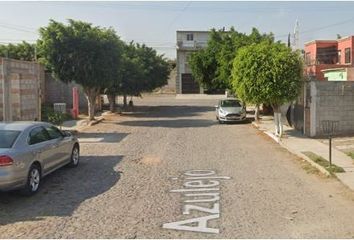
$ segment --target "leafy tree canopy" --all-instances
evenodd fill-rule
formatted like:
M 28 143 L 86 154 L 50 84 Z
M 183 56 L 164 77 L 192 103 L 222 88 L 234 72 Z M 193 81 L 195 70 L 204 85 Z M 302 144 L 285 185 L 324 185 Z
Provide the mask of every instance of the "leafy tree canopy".
M 122 47 L 123 43 L 116 34 L 113 29 L 101 28 L 85 22 L 72 20 L 70 18 L 67 25 L 51 20 L 47 27 L 40 28 L 40 38 L 37 43 L 40 54 L 42 57 L 41 62 L 45 64 L 48 69 L 53 72 L 56 78 L 64 82 L 70 82 L 74 81 L 83 87 L 88 100 L 89 116 L 91 121 L 94 117 L 95 100 L 101 89 L 108 87 L 118 79 L 121 62 Z
M 253 44 L 239 49 L 233 63 L 232 76 L 232 85 L 238 97 L 247 102 L 257 104 L 265 103 L 272 105 L 275 111 L 279 106 L 296 98 L 300 89 L 302 76 L 302 60 L 299 52 L 294 52 L 283 44 L 266 41 L 258 44 Z
M 124 47 L 123 60 L 123 64 L 120 73 L 121 82 L 113 88 L 113 91 L 118 94 L 138 96 L 143 92 L 151 91 L 166 84 L 171 69 L 170 64 L 163 56 L 157 54 L 155 50 L 145 45 L 136 44 L 132 42 Z
M 272 33 L 266 34 L 262 34 L 254 27 L 249 35 L 238 32 L 232 27 L 229 31 L 218 30 L 212 29 L 210 35 L 208 42 L 207 47 L 191 54 L 189 61 L 193 76 L 198 82 L 209 89 L 220 89 L 231 88 L 231 72 L 233 61 L 239 49 L 245 46 L 264 41 L 274 42 L 274 37 Z
M 41 54 L 41 62 L 45 64 L 61 81 L 68 82 L 74 81 L 86 88 L 101 88 L 106 86 L 117 78 L 117 74 L 120 63 L 120 57 L 122 50 L 122 42 L 117 36 L 114 30 L 105 28 L 95 27 L 88 23 L 68 19 L 68 25 L 51 20 L 48 26 L 40 28 L 40 38 L 38 41 L 38 47 Z
M 35 57 L 36 51 L 36 46 L 35 44 L 31 44 L 24 41 L 21 43 L 16 44 L 0 45 L 0 57 L 4 57 L 9 58 L 26 61 L 35 61 L 36 59 L 36 55 Z

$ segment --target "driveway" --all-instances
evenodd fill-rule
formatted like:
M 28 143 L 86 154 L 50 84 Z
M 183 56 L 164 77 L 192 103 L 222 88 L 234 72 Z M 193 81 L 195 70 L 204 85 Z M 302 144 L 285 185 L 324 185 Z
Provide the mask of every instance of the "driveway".
M 0 194 L 0 238 L 222 238 L 341 238 L 354 237 L 354 195 L 336 180 L 309 173 L 302 168 L 307 167 L 300 159 L 296 158 L 253 128 L 249 123 L 219 125 L 215 119 L 214 108 L 215 100 L 177 100 L 172 97 L 148 97 L 135 101 L 136 106 L 133 112 L 120 116 L 110 116 L 103 122 L 87 129 L 80 136 L 82 157 L 80 166 L 76 169 L 64 168 L 47 177 L 39 194 L 27 199 L 12 193 Z

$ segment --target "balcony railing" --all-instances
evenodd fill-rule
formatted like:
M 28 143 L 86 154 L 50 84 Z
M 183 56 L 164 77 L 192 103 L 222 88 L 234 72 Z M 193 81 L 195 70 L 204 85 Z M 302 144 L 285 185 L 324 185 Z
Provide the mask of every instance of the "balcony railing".
M 197 41 L 178 41 L 177 44 L 177 49 L 186 50 L 195 50 L 203 48 L 207 46 L 207 42 Z

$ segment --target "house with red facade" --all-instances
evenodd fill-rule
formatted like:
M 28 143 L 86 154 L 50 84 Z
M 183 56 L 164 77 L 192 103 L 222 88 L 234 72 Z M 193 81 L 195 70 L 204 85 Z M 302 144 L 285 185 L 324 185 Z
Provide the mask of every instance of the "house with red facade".
M 354 69 L 353 58 L 354 36 L 347 37 L 335 40 L 316 40 L 306 43 L 304 51 L 305 51 L 305 74 L 313 79 L 322 80 L 332 80 L 345 81 L 349 80 L 354 81 Z

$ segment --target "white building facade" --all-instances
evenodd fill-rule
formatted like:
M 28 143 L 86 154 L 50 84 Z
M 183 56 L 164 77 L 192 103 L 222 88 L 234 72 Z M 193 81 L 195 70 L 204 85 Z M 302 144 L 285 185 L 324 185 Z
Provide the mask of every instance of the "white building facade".
M 188 63 L 188 59 L 191 53 L 197 51 L 202 48 L 206 48 L 210 32 L 208 31 L 176 31 L 177 43 L 177 52 L 176 57 L 177 55 L 176 64 L 177 62 L 176 93 L 179 94 L 200 94 L 204 93 L 204 89 L 192 78 L 191 71 L 190 67 Z

